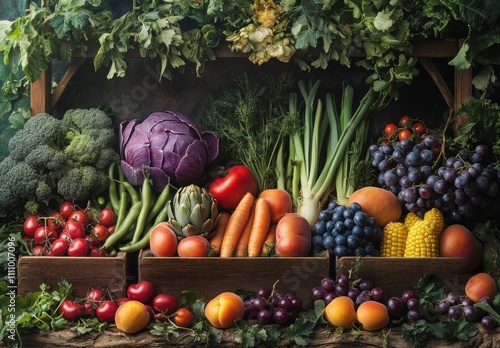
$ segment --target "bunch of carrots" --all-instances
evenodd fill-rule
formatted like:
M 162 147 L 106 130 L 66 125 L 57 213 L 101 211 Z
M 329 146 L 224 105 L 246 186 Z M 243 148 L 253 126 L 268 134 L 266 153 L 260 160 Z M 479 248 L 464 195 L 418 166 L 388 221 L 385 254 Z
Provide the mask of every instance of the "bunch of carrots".
M 213 256 L 228 257 L 249 257 L 268 256 L 271 254 L 274 247 L 276 236 L 276 224 L 271 224 L 271 209 L 268 202 L 265 198 L 255 198 L 251 193 L 247 193 L 242 199 L 234 211 L 230 213 L 226 211 L 221 212 L 215 226 L 215 232 L 209 240 Z

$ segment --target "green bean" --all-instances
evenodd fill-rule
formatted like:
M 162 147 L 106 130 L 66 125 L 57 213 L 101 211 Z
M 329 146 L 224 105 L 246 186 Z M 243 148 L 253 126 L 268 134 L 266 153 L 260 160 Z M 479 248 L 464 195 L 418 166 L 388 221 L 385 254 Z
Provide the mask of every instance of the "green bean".
M 108 187 L 109 200 L 111 204 L 112 209 L 116 212 L 118 212 L 120 203 L 119 202 L 119 198 L 118 191 L 116 186 L 116 182 L 114 174 L 116 166 L 116 162 L 113 162 L 109 167 L 108 173 L 109 181 L 109 189 Z
M 108 249 L 114 245 L 119 241 L 126 235 L 128 231 L 136 222 L 140 212 L 142 208 L 142 203 L 143 202 L 139 201 L 133 204 L 126 215 L 125 219 L 123 221 L 115 232 L 108 237 L 105 241 L 103 245 L 103 249 Z
M 170 184 L 168 183 L 164 188 L 158 197 L 156 201 L 152 207 L 146 221 L 149 222 L 153 221 L 164 207 L 167 203 L 170 196 Z
M 149 244 L 150 236 L 154 228 L 157 224 L 161 222 L 166 221 L 168 214 L 168 210 L 166 204 L 158 214 L 153 224 L 141 238 L 135 243 L 131 243 L 119 248 L 120 251 L 127 252 L 134 252 L 146 248 Z
M 142 187 L 141 194 L 142 207 L 137 220 L 135 231 L 132 240 L 132 244 L 136 243 L 140 238 L 143 232 L 147 217 L 150 211 L 151 205 L 152 188 L 151 183 L 151 179 L 145 177 L 143 183 Z
M 128 195 L 127 190 L 126 190 L 124 185 L 120 184 L 119 187 L 120 198 L 119 203 L 119 207 L 117 211 L 117 220 L 115 225 L 115 229 L 118 229 L 122 223 L 125 218 L 126 212 L 127 214 L 128 202 Z M 123 172 L 119 166 L 119 182 L 122 183 L 125 181 L 125 177 Z

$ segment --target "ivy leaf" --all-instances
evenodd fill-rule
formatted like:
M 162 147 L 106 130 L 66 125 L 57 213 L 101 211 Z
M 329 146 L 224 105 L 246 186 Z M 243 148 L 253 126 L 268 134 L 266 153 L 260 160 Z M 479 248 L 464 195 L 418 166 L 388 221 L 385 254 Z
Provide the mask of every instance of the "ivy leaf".
M 451 319 L 434 323 L 429 324 L 430 331 L 436 338 L 440 339 L 455 338 L 461 341 L 467 341 L 478 333 L 477 325 L 473 323 L 467 321 L 463 315 L 460 319 L 456 320 Z

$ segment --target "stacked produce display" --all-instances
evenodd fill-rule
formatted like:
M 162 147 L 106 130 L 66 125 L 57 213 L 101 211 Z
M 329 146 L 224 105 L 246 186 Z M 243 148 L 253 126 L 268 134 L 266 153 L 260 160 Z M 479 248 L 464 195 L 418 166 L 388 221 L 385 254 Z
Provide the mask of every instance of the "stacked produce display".
M 391 331 L 404 338 L 412 347 L 424 347 L 431 339 L 466 342 L 480 334 L 495 336 L 500 330 L 500 232 L 498 222 L 500 199 L 500 107 L 482 95 L 453 110 L 443 124 L 432 127 L 418 115 L 393 115 L 381 133 L 373 134 L 380 112 L 399 95 L 396 87 L 413 79 L 415 60 L 400 54 L 410 43 L 399 36 L 410 27 L 425 37 L 433 24 L 447 22 L 458 9 L 444 1 L 451 13 L 439 10 L 440 16 L 424 17 L 439 5 L 427 2 L 424 13 L 408 19 L 406 12 L 397 2 L 371 4 L 348 2 L 348 9 L 332 2 L 296 7 L 294 2 L 239 1 L 229 4 L 206 2 L 162 4 L 137 0 L 117 23 L 106 8 L 89 21 L 90 7 L 101 8 L 101 2 L 61 2 L 40 7 L 32 4 L 28 28 L 53 9 L 45 36 L 61 44 L 64 58 L 77 46 L 75 38 L 90 28 L 101 34 L 94 66 L 112 62 L 108 78 L 125 73 L 124 55 L 133 40 L 141 55 L 161 59 L 160 77 L 172 78 L 171 69 L 185 65 L 184 59 L 196 63 L 196 74 L 203 72 L 205 55 L 218 45 L 220 29 L 232 50 L 248 54 L 251 61 L 260 65 L 274 57 L 284 64 L 295 60 L 302 69 L 325 67 L 330 59 L 349 66 L 348 55 L 362 50 L 358 64 L 372 72 L 365 83 L 298 80 L 291 73 L 281 72 L 263 77 L 240 72 L 229 87 L 207 93 L 207 104 L 200 119 L 171 108 L 121 121 L 107 108 L 72 108 L 57 116 L 42 112 L 27 118 L 16 114 L 10 119 L 16 131 L 9 141 L 8 155 L 0 161 L 0 216 L 6 221 L 0 229 L 9 264 L 0 296 L 0 335 L 5 345 L 22 345 L 24 337 L 67 329 L 79 338 L 91 334 L 133 338 L 145 333 L 169 341 L 184 335 L 190 343 L 213 347 L 229 334 L 239 346 L 306 345 L 319 336 L 330 345 L 334 335 L 379 333 L 387 347 Z M 25 270 L 36 272 L 39 260 L 55 260 L 71 271 L 64 278 L 53 269 L 34 291 L 26 291 Z M 1 50 L 8 56 L 25 34 L 19 21 L 8 30 L 0 26 Z M 438 266 L 441 259 L 460 259 L 461 269 L 444 270 L 445 282 L 424 267 L 414 268 L 414 259 Z M 24 64 L 36 54 L 41 65 L 21 65 L 24 74 L 38 76 L 46 67 L 38 49 L 20 52 Z M 361 271 L 374 260 L 385 260 L 384 277 L 372 278 Z M 418 276 L 418 282 L 406 284 L 407 274 L 393 274 L 390 264 L 411 265 L 402 272 Z M 476 51 L 464 50 L 453 62 L 455 66 L 470 64 Z M 123 274 L 111 274 L 107 262 L 119 256 Z M 245 278 L 228 290 L 223 279 L 237 276 Z M 221 30 L 217 13 L 225 10 L 230 19 Z M 202 29 L 185 30 L 184 13 L 191 13 L 189 23 Z M 391 38 L 378 56 L 376 39 Z M 469 38 L 464 47 L 474 42 L 477 27 L 469 26 Z M 388 279 L 399 281 L 404 291 L 386 286 Z M 113 287 L 92 281 L 104 277 L 114 281 Z M 79 14 L 70 20 L 63 12 L 76 9 Z M 317 37 L 306 34 L 318 21 Z M 113 34 L 121 38 L 120 49 L 113 46 Z M 110 21 L 114 32 L 105 34 Z M 343 21 L 358 23 L 350 29 Z M 315 49 L 321 37 L 323 49 Z

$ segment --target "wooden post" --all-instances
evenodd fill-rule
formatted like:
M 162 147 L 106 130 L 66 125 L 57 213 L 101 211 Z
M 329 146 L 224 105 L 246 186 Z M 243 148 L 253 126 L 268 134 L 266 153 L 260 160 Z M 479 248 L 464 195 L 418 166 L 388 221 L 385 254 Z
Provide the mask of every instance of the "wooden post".
M 469 100 L 472 96 L 472 78 L 473 80 L 472 68 L 470 68 L 463 70 L 454 69 L 454 92 L 455 96 L 454 107 L 454 111 L 455 115 L 462 104 Z M 468 118 L 465 114 L 459 118 L 455 116 L 455 126 L 454 131 L 457 136 L 459 133 L 459 127 L 464 124 L 468 122 Z M 463 43 L 463 40 L 459 40 L 459 49 Z
M 30 99 L 30 108 L 32 116 L 45 112 L 49 113 L 52 111 L 51 96 L 51 84 L 52 80 L 51 67 L 50 63 L 48 69 L 42 72 L 41 73 L 39 78 L 31 84 Z

